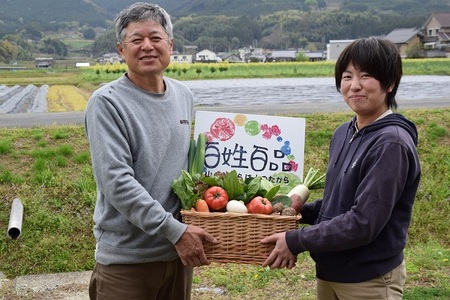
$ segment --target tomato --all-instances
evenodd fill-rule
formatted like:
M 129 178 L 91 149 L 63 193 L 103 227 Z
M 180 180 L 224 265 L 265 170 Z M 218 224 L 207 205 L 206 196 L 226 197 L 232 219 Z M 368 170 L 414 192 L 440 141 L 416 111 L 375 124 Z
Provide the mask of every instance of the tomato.
M 247 204 L 248 212 L 251 213 L 266 214 L 270 214 L 273 212 L 273 208 L 271 202 L 267 199 L 260 196 L 258 196 L 254 198 Z
M 217 186 L 213 186 L 209 188 L 204 192 L 204 199 L 207 203 L 210 209 L 213 210 L 217 211 L 221 210 L 225 208 L 228 202 L 229 198 L 227 192 L 221 187 Z

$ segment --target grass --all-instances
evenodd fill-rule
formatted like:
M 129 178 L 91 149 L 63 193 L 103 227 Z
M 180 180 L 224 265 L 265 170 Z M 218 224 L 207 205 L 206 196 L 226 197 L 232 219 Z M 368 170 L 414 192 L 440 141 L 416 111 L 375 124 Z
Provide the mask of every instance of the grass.
M 0 271 L 10 278 L 22 275 L 89 270 L 93 268 L 95 243 L 92 232 L 92 217 L 96 192 L 90 162 L 88 143 L 82 126 L 53 126 L 25 129 L 0 127 L 0 228 L 7 228 L 11 204 L 14 198 L 20 198 L 24 206 L 24 219 L 22 235 L 18 240 L 9 240 L 5 234 L 0 235 Z M 450 168 L 450 109 L 423 109 L 400 111 L 418 125 L 420 143 L 418 148 L 423 171 L 414 209 L 406 252 L 408 278 L 405 287 L 405 299 L 450 299 L 450 217 L 450 179 L 448 175 Z M 252 265 L 214 264 L 194 269 L 194 299 L 315 299 L 315 279 L 314 264 L 306 252 L 298 257 L 298 267 L 292 270 L 271 270 Z M 294 117 L 304 117 L 307 121 L 306 133 L 305 168 L 313 167 L 325 170 L 329 139 L 337 126 L 351 117 L 349 113 L 333 113 L 329 114 L 290 115 Z M 200 289 L 208 287 L 227 291 L 224 295 L 215 294 L 210 290 Z M 311 199 L 320 196 L 321 190 L 312 192 Z
M 275 78 L 298 77 L 334 77 L 334 62 L 328 61 L 320 62 L 260 63 L 206 63 L 184 64 L 171 64 L 166 70 L 166 75 L 175 79 L 182 80 L 213 79 L 242 78 Z M 27 69 L 10 71 L 0 69 L 0 85 L 12 85 L 16 84 L 23 85 L 31 84 L 38 85 L 48 84 L 49 86 L 56 85 L 73 85 L 86 90 L 91 91 L 104 82 L 108 82 L 119 77 L 127 68 L 125 64 L 99 65 L 92 62 L 92 66 L 87 68 L 75 68 L 76 60 L 62 60 L 57 62 L 53 69 L 36 69 L 27 61 Z M 450 75 L 450 59 L 437 59 L 403 59 L 403 75 Z

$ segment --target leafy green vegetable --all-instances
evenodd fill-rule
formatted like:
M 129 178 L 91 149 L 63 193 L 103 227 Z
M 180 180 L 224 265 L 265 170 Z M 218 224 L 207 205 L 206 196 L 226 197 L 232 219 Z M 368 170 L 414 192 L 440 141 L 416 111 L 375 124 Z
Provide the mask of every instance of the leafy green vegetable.
M 226 174 L 223 183 L 223 187 L 227 192 L 229 196 L 229 199 L 240 199 L 244 194 L 244 188 L 241 181 L 239 179 L 236 171 L 234 170 Z
M 286 195 L 277 195 L 273 197 L 271 202 L 272 204 L 273 205 L 277 203 L 282 203 L 284 207 L 289 207 L 291 205 L 292 201 L 292 199 Z
M 250 200 L 257 196 L 262 196 L 270 201 L 278 192 L 281 186 L 274 184 L 268 180 L 260 176 L 256 177 L 250 178 L 246 180 L 246 197 L 244 201 L 246 203 L 250 202 Z
M 275 195 L 277 195 L 278 191 L 279 191 L 280 187 L 279 185 L 276 185 L 272 187 L 269 191 L 265 193 L 263 197 L 269 200 L 270 201 L 272 200 Z
M 283 180 L 286 179 L 288 183 L 287 183 L 280 185 L 280 188 L 279 193 L 281 194 L 285 194 L 285 195 L 293 188 L 298 185 L 302 183 L 302 181 L 300 177 L 295 174 L 291 172 L 280 172 L 272 175 L 272 177 L 277 178 L 282 178 Z
M 223 187 L 223 180 L 221 178 L 214 176 L 203 176 L 200 180 L 207 184 L 211 186 L 218 186 Z
M 183 170 L 179 178 L 173 180 L 171 185 L 173 190 L 180 200 L 181 201 L 181 205 L 183 209 L 190 210 L 194 205 L 198 197 L 198 193 L 194 192 L 195 183 L 193 179 L 187 171 Z
M 246 180 L 247 186 L 246 194 L 246 198 L 244 202 L 247 203 L 251 201 L 254 197 L 258 195 L 258 191 L 260 190 L 261 182 L 262 177 L 258 176 L 253 178 L 249 181 Z
M 308 172 L 303 181 L 303 183 L 307 188 L 311 190 L 315 189 L 319 189 L 324 187 L 324 179 L 326 175 L 325 173 L 319 176 L 318 174 L 319 170 L 320 169 L 309 168 Z
M 197 142 L 191 138 L 189 151 L 188 156 L 188 171 L 191 175 L 198 174 L 202 174 L 204 167 L 205 155 L 207 138 L 204 133 L 199 133 L 197 140 Z

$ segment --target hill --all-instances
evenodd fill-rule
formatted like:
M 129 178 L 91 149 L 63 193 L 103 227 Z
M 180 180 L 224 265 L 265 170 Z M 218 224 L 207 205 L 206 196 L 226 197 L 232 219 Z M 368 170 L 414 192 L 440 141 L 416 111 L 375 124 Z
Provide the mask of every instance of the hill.
M 420 27 L 433 12 L 450 12 L 450 0 L 245 0 L 155 0 L 154 2 L 164 7 L 173 18 L 176 51 L 182 52 L 184 46 L 196 46 L 200 49 L 207 49 L 217 52 L 229 52 L 235 49 L 252 46 L 269 49 L 290 48 L 304 48 L 310 50 L 325 50 L 328 40 L 355 38 L 367 36 L 386 35 L 394 29 Z M 116 51 L 114 33 L 110 32 L 112 28 L 111 22 L 119 11 L 137 0 L 42 0 L 38 2 L 26 0 L 0 0 L 0 38 L 8 41 L 0 45 L 0 62 L 32 59 L 33 55 L 49 54 L 63 57 L 83 55 L 98 57 L 105 53 Z
M 381 12 L 398 14 L 404 16 L 428 16 L 431 12 L 450 11 L 450 0 L 394 0 L 390 1 L 378 0 L 285 0 L 165 0 L 156 0 L 152 2 L 162 6 L 174 17 L 180 17 L 195 14 L 195 15 L 260 16 L 286 10 L 302 10 L 300 11 L 338 9 L 357 12 Z M 0 23 L 7 24 L 12 23 L 21 24 L 34 22 L 45 23 L 71 22 L 75 21 L 85 25 L 105 27 L 105 20 L 112 20 L 121 9 L 137 1 L 135 0 L 42 0 L 38 1 L 20 0 L 0 0 Z
M 244 15 L 255 16 L 267 14 L 276 11 L 286 10 L 290 9 L 307 10 L 308 8 L 304 1 L 294 0 L 253 0 L 251 1 L 245 0 L 173 0 L 159 1 L 157 0 L 153 2 L 165 8 L 172 16 L 179 17 L 193 14 L 206 15 Z M 95 4 L 106 9 L 110 13 L 117 13 L 123 7 L 136 1 L 130 0 L 92 0 Z M 317 1 L 320 8 L 326 7 L 326 1 Z M 327 1 L 330 2 L 337 2 L 335 1 Z
M 0 20 L 4 23 L 28 23 L 37 22 L 42 23 L 46 22 L 50 23 L 67 22 L 76 21 L 82 24 L 89 24 L 93 26 L 104 26 L 105 19 L 111 19 L 111 14 L 107 13 L 104 9 L 98 6 L 93 3 L 81 0 L 42 0 L 38 1 L 20 0 L 0 0 Z

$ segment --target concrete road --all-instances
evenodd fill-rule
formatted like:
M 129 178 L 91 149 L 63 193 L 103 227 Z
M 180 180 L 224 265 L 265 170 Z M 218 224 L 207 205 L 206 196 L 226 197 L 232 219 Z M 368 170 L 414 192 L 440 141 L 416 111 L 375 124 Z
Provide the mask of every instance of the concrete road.
M 323 112 L 325 113 L 330 112 L 351 111 L 344 101 L 333 103 L 308 103 L 294 104 L 272 105 L 245 105 L 223 106 L 196 106 L 196 110 L 227 112 L 236 113 L 259 114 L 279 115 L 290 114 L 296 114 L 300 113 L 305 114 Z M 40 126 L 80 124 L 84 124 L 84 112 L 62 112 L 60 113 L 31 113 L 9 114 L 0 114 L 0 127 L 21 127 L 25 128 Z M 437 99 L 424 99 L 404 100 L 398 101 L 399 109 L 434 108 L 443 108 L 450 107 L 450 96 Z

